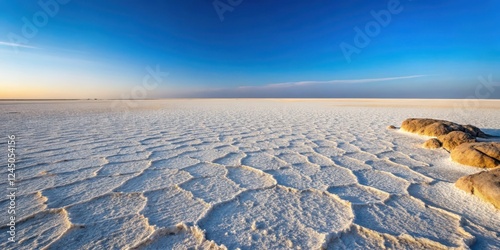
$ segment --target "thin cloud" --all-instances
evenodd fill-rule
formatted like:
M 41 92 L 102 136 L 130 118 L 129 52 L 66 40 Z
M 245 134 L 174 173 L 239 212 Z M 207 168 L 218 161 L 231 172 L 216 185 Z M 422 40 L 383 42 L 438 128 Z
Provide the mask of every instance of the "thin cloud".
M 293 82 L 275 83 L 262 86 L 242 86 L 238 89 L 257 88 L 278 88 L 309 85 L 322 84 L 349 84 L 368 83 L 379 82 L 399 80 L 406 79 L 418 78 L 427 76 L 429 75 L 412 75 L 410 76 L 391 77 L 381 78 L 357 79 L 338 80 L 318 81 L 305 81 Z
M 17 43 L 13 43 L 0 41 L 0 46 L 4 46 L 17 47 L 28 48 L 32 49 L 36 49 L 36 47 L 26 45 Z

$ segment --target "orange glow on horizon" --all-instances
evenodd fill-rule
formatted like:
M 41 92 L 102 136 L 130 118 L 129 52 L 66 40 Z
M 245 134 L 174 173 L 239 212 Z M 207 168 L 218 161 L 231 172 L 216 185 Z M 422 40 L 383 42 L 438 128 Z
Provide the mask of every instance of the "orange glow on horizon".
M 92 98 L 90 99 L 98 98 L 100 99 L 115 98 L 117 92 L 110 89 L 101 89 L 97 90 L 86 87 L 71 86 L 71 87 L 64 86 L 64 87 L 56 86 L 58 87 L 48 87 L 29 85 L 31 86 L 14 86 L 6 84 L 0 84 L 0 99 L 85 99 Z

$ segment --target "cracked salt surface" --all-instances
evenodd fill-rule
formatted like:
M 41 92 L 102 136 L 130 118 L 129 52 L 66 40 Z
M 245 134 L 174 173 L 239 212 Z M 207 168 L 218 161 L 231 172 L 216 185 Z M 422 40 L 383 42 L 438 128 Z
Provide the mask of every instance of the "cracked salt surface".
M 385 129 L 387 125 L 397 125 L 408 117 L 430 117 L 477 125 L 495 132 L 500 122 L 500 102 L 484 101 L 489 107 L 464 114 L 454 110 L 453 100 L 448 106 L 432 107 L 433 100 L 404 101 L 392 100 L 369 100 L 361 103 L 383 104 L 375 108 L 360 104 L 359 100 L 312 100 L 299 102 L 267 99 L 263 100 L 183 100 L 137 101 L 138 109 L 112 108 L 112 102 L 96 101 L 0 103 L 0 115 L 10 115 L 0 126 L 0 132 L 18 136 L 17 244 L 0 243 L 2 249 L 273 249 L 367 249 L 380 248 L 399 249 L 448 248 L 469 249 L 500 249 L 500 212 L 491 205 L 454 187 L 453 183 L 460 177 L 479 170 L 451 162 L 447 153 L 442 150 L 426 150 L 419 147 L 425 138 Z M 0 207 L 8 206 L 7 196 L 0 196 Z M 0 220 L 4 232 L 8 221 L 4 215 Z M 7 185 L 4 177 L 0 182 L 0 189 L 6 190 Z

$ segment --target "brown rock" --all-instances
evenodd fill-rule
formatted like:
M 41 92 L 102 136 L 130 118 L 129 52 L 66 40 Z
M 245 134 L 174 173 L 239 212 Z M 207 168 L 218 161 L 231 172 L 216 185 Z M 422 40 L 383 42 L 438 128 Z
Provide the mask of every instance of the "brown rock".
M 444 121 L 432 119 L 425 119 L 412 118 L 404 120 L 400 128 L 405 131 L 422 135 L 431 136 L 438 136 L 446 134 L 454 130 Z
M 431 149 L 436 149 L 441 147 L 442 145 L 440 141 L 437 139 L 433 138 L 428 140 L 422 145 L 424 148 Z
M 472 135 L 461 131 L 453 131 L 445 135 L 439 136 L 438 139 L 442 144 L 443 148 L 444 148 L 449 151 L 453 150 L 456 147 L 464 143 L 469 143 L 476 142 L 475 136 Z
M 465 143 L 458 146 L 454 148 L 451 152 L 451 157 L 453 161 L 466 165 L 484 168 L 494 168 L 500 165 L 500 143 L 496 142 L 479 142 L 477 143 Z
M 456 187 L 467 192 L 468 193 L 473 194 L 488 202 L 492 203 L 496 208 L 500 209 L 500 168 L 498 168 L 488 171 L 484 171 L 479 173 L 463 177 L 458 180 L 455 184 Z
M 475 137 L 486 137 L 488 136 L 478 128 L 474 126 L 470 125 L 462 125 L 448 121 L 443 120 L 420 118 L 410 118 L 405 120 L 402 124 L 401 129 L 405 131 L 422 135 L 437 137 L 440 136 L 445 135 L 453 131 L 461 131 L 471 135 Z
M 472 125 L 463 125 L 464 128 L 466 133 L 470 134 L 475 137 L 486 138 L 490 136 L 488 135 L 482 131 L 478 128 Z

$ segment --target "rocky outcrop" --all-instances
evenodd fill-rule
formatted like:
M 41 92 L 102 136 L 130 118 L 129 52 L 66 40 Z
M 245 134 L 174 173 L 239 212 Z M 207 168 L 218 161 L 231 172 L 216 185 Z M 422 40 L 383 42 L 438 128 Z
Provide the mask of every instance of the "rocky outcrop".
M 455 148 L 460 145 L 464 143 L 469 143 L 476 142 L 475 136 L 471 135 L 471 134 L 460 131 L 453 131 L 445 135 L 440 136 L 436 139 L 439 140 L 442 144 L 443 148 L 450 152 Z
M 448 121 L 432 119 L 427 119 L 409 118 L 402 122 L 401 130 L 421 135 L 436 137 L 428 140 L 422 145 L 424 148 L 431 149 L 443 148 L 450 152 L 452 160 L 461 164 L 475 167 L 493 169 L 460 178 L 455 184 L 455 186 L 488 202 L 492 203 L 496 208 L 500 209 L 500 142 L 477 142 L 476 138 L 492 138 L 497 136 L 487 135 L 477 127 L 470 125 L 462 125 Z
M 500 164 L 500 143 L 490 142 L 477 142 L 476 137 L 486 138 L 493 137 L 486 134 L 478 128 L 472 125 L 461 125 L 453 122 L 442 120 L 422 118 L 409 118 L 402 122 L 401 130 L 427 136 L 437 137 L 426 141 L 422 146 L 429 149 L 436 149 L 442 147 L 451 153 L 452 160 L 465 165 L 484 168 L 494 168 Z
M 500 209 L 500 167 L 489 171 L 485 171 L 471 175 L 460 178 L 455 184 L 455 186 L 467 192 L 467 193 L 475 195 L 488 202 L 492 203 L 496 208 Z
M 488 136 L 478 128 L 474 126 L 470 125 L 461 125 L 453 122 L 442 120 L 422 118 L 409 118 L 402 122 L 401 129 L 408 132 L 417 134 L 422 135 L 436 137 L 440 136 L 445 135 L 453 131 L 461 131 L 475 137 L 480 137 L 485 138 Z
M 453 161 L 466 165 L 471 166 L 483 168 L 494 168 L 500 165 L 500 143 L 496 142 L 480 142 L 478 143 L 465 143 L 458 146 L 451 151 L 451 157 Z

